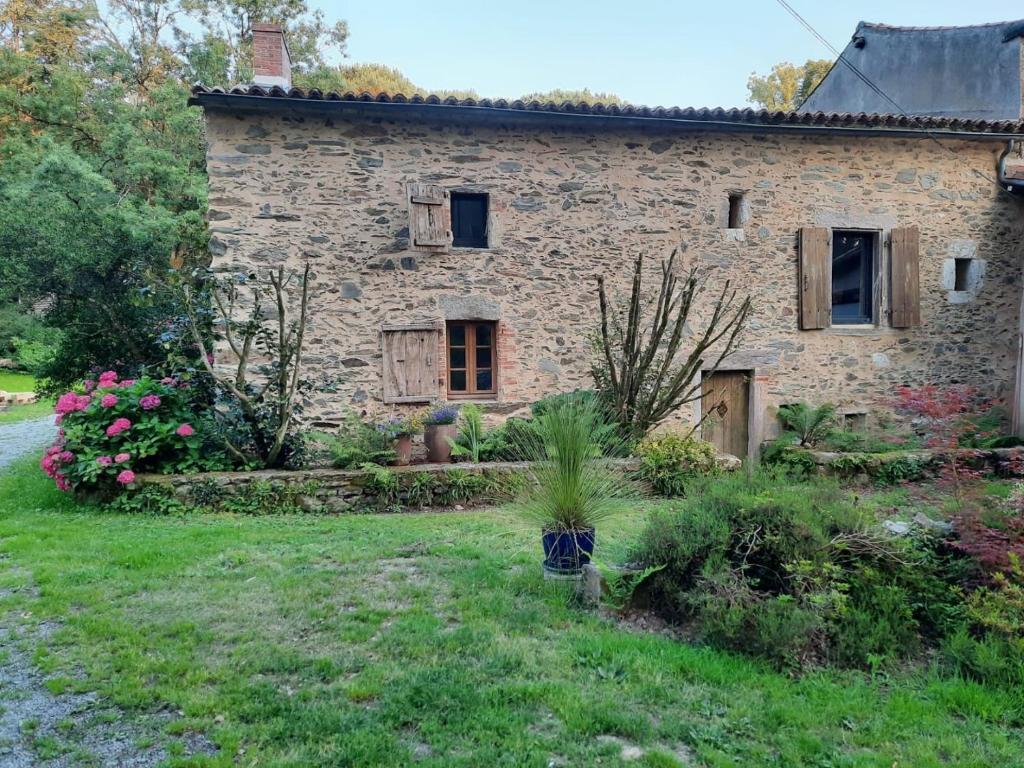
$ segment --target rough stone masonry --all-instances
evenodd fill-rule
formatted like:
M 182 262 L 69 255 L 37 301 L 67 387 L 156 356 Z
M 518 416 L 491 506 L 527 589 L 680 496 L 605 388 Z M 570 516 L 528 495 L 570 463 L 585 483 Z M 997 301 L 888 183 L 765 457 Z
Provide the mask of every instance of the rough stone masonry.
M 777 405 L 800 400 L 837 403 L 843 411 L 870 413 L 898 384 L 971 384 L 993 398 L 1012 396 L 1021 287 L 1022 220 L 1020 206 L 989 181 L 1005 140 L 844 135 L 839 131 L 803 135 L 776 131 L 725 131 L 547 125 L 498 115 L 470 120 L 330 113 L 280 99 L 285 105 L 260 111 L 206 104 L 213 264 L 218 271 L 246 270 L 281 263 L 314 265 L 307 366 L 334 379 L 337 386 L 312 397 L 308 414 L 330 422 L 350 408 L 377 413 L 399 407 L 382 403 L 381 328 L 388 323 L 474 319 L 498 320 L 499 387 L 493 410 L 506 414 L 547 394 L 590 385 L 591 341 L 598 315 L 594 278 L 601 273 L 624 295 L 634 257 L 647 256 L 649 289 L 656 289 L 659 260 L 678 247 L 684 268 L 697 263 L 707 274 L 711 294 L 727 280 L 754 299 L 754 311 L 740 349 L 726 367 L 750 372 L 753 382 L 751 428 L 757 439 L 771 435 Z M 798 329 L 798 231 L 807 225 L 877 232 L 879 316 L 872 326 Z M 411 182 L 489 194 L 488 247 L 424 252 L 410 248 L 407 186 Z M 886 313 L 888 234 L 894 227 L 914 225 L 920 229 L 920 327 L 892 329 Z M 970 286 L 956 286 L 956 258 L 971 259 Z M 728 227 L 730 194 L 741 201 L 737 226 Z M 696 311 L 695 332 L 710 306 L 706 299 Z M 443 400 L 443 361 L 437 397 Z

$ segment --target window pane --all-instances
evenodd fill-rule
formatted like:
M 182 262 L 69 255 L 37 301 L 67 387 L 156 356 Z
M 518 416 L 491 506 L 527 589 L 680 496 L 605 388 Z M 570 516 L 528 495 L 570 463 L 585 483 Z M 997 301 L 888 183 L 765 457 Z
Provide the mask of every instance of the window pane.
M 449 389 L 452 391 L 457 391 L 462 392 L 466 391 L 466 371 L 451 371 Z
M 449 344 L 452 346 L 465 346 L 465 335 L 466 325 L 451 325 L 449 328 Z
M 488 198 L 487 194 L 465 193 L 452 192 L 450 196 L 453 239 L 453 246 L 458 247 L 487 247 L 486 229 L 487 219 Z
M 491 368 L 491 347 L 478 347 L 476 350 L 475 360 L 476 358 L 476 366 L 479 368 Z
M 833 235 L 832 264 L 832 321 L 837 324 L 869 324 L 872 320 L 872 298 L 873 260 L 872 235 L 865 233 L 835 231 Z
M 490 370 L 479 370 L 476 375 L 476 389 L 479 391 L 488 391 L 492 389 L 492 374 Z
M 449 367 L 454 369 L 465 368 L 466 366 L 466 350 L 463 348 L 453 348 L 449 350 Z
M 491 346 L 491 335 L 492 326 L 489 324 L 478 324 L 476 327 L 476 344 L 479 346 Z

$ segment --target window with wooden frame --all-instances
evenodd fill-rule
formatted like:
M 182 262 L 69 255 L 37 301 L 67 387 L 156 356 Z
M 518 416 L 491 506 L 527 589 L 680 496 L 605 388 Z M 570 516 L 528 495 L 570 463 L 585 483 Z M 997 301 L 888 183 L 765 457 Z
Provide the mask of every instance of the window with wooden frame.
M 449 399 L 471 398 L 476 399 L 494 399 L 497 394 L 497 323 L 484 321 L 449 321 L 447 325 L 447 387 Z
M 879 231 L 804 227 L 799 232 L 799 270 L 800 328 L 804 330 L 827 328 L 831 326 L 867 326 L 881 324 L 883 315 L 881 288 L 885 271 L 885 256 Z M 921 324 L 919 279 L 920 237 L 917 226 L 895 227 L 890 232 L 888 257 L 890 325 L 895 328 L 915 327 Z

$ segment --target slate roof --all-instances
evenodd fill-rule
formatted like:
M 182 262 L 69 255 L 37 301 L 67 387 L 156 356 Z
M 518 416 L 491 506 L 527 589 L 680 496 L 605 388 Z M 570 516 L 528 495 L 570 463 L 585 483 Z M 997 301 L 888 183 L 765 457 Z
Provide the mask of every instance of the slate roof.
M 747 108 L 692 108 L 552 102 L 442 98 L 435 96 L 340 93 L 277 87 L 267 88 L 254 85 L 236 86 L 228 89 L 198 85 L 193 88 L 190 103 L 209 108 L 246 109 L 303 108 L 345 110 L 377 115 L 420 114 L 442 115 L 450 119 L 460 117 L 498 120 L 518 117 L 527 119 L 602 122 L 624 121 L 681 125 L 704 129 L 716 128 L 759 131 L 921 134 L 969 136 L 979 134 L 1004 136 L 1024 134 L 1024 123 L 1019 120 L 984 120 L 949 117 L 912 116 L 842 112 L 793 112 L 758 110 Z
M 811 113 L 824 111 L 895 112 L 951 118 L 997 121 L 1021 119 L 1024 115 L 1024 93 L 1022 89 L 1022 37 L 1024 33 L 1024 20 L 959 27 L 903 27 L 864 22 L 860 22 L 839 60 L 797 111 Z M 861 79 L 850 64 L 886 95 L 881 95 Z M 899 110 L 885 96 L 897 104 Z

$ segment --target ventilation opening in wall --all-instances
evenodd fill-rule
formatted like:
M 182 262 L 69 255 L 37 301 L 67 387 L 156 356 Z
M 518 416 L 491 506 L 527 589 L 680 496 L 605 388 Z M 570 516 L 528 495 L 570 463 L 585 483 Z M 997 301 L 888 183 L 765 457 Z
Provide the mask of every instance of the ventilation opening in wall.
M 954 291 L 968 291 L 968 278 L 971 262 L 971 258 L 955 258 Z
M 728 228 L 733 229 L 741 228 L 743 224 L 741 212 L 743 201 L 743 195 L 740 193 L 731 193 L 728 200 L 729 204 L 728 215 Z
M 843 425 L 844 429 L 855 432 L 862 432 L 866 431 L 867 425 L 867 413 L 859 412 L 861 413 L 846 413 L 842 415 Z

